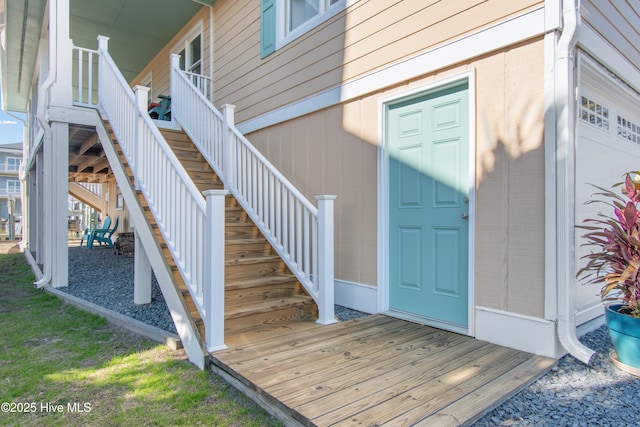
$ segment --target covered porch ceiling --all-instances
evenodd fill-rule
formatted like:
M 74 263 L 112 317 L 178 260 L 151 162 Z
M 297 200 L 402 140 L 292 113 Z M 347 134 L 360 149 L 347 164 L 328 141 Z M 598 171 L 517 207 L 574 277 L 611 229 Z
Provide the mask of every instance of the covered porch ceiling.
M 109 46 L 110 54 L 128 81 L 134 78 L 142 69 L 197 12 L 204 5 L 213 5 L 216 0 L 70 0 L 70 36 L 75 46 L 96 49 L 97 45 L 97 35 L 110 37 Z M 3 109 L 11 111 L 26 112 L 29 90 L 34 78 L 39 42 L 42 37 L 43 22 L 47 4 L 47 0 L 0 0 L 0 40 L 2 44 L 0 54 L 2 81 Z

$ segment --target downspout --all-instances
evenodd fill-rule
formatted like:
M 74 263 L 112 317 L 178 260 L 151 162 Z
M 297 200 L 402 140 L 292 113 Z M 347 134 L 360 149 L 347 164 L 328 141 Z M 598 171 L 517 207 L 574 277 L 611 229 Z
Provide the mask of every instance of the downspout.
M 49 8 L 53 7 L 53 11 L 50 10 L 49 17 L 49 42 L 48 75 L 45 81 L 41 86 L 38 93 L 37 114 L 37 120 L 44 131 L 43 146 L 47 143 L 51 146 L 53 138 L 53 131 L 47 120 L 45 113 L 45 103 L 48 91 L 55 82 L 57 78 L 57 53 L 58 33 L 57 28 L 58 24 L 57 13 L 57 1 L 54 0 L 49 3 Z M 35 288 L 40 288 L 49 285 L 52 279 L 52 260 L 51 235 L 49 238 L 45 238 L 45 245 L 47 245 L 46 256 L 46 261 L 44 264 L 44 274 L 42 278 L 34 283 Z M 46 197 L 45 208 L 49 213 L 51 211 L 51 196 Z M 47 230 L 44 237 L 52 231 Z M 45 163 L 45 168 L 50 167 Z
M 576 336 L 575 293 L 576 280 L 575 275 L 575 251 L 574 247 L 575 237 L 574 223 L 575 219 L 574 175 L 575 169 L 575 120 L 574 107 L 575 89 L 574 66 L 574 50 L 576 45 L 579 10 L 575 0 L 563 0 L 563 30 L 556 46 L 555 75 L 555 105 L 557 117 L 556 128 L 556 190 L 557 204 L 556 208 L 557 248 L 557 283 L 558 295 L 557 318 L 557 332 L 559 341 L 568 353 L 588 365 L 594 356 L 595 352 L 582 344 Z

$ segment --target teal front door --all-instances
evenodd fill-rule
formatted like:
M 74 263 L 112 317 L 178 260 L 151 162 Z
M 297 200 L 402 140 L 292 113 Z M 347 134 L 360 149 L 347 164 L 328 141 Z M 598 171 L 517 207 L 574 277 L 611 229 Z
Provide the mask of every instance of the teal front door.
M 424 319 L 429 323 L 450 325 L 455 329 L 466 329 L 468 325 L 469 173 L 469 111 L 468 86 L 466 83 L 388 106 L 386 134 L 389 156 L 389 310 Z

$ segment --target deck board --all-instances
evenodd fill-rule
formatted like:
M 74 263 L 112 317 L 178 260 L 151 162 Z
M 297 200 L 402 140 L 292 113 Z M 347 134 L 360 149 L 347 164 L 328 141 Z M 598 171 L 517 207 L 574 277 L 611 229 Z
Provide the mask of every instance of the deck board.
M 464 425 L 472 421 L 544 373 L 555 364 L 555 360 L 491 344 L 461 335 L 381 315 L 374 315 L 352 321 L 325 326 L 307 322 L 269 329 L 263 328 L 251 334 L 229 338 L 229 348 L 211 355 L 213 364 L 260 396 L 263 404 L 267 402 L 299 423 L 310 426 L 353 425 L 363 426 L 384 425 L 402 426 L 423 425 Z

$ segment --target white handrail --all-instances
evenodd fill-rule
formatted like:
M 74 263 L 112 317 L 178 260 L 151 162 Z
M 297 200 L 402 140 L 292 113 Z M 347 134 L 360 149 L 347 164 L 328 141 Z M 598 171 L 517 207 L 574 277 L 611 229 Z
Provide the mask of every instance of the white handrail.
M 333 226 L 329 230 L 330 236 L 320 236 L 318 229 L 318 210 L 234 127 L 231 108 L 223 115 L 206 99 L 179 67 L 178 57 L 173 55 L 171 63 L 172 114 L 198 147 L 212 167 L 224 182 L 226 187 L 236 198 L 317 303 L 325 300 L 330 307 L 320 307 L 326 318 L 321 317 L 322 323 L 330 323 L 333 318 L 333 297 L 326 300 L 319 297 L 323 286 L 330 286 L 333 296 L 333 258 L 331 260 L 329 277 L 321 277 L 325 272 L 320 271 L 320 240 L 329 238 L 331 249 L 328 253 L 333 257 Z
M 105 39 L 100 39 L 99 48 L 99 85 L 100 103 L 118 140 L 135 178 L 137 188 L 144 194 L 161 232 L 203 319 L 207 316 L 204 304 L 204 271 L 203 267 L 205 212 L 205 200 L 147 113 L 146 108 L 146 99 L 137 99 L 108 53 Z

